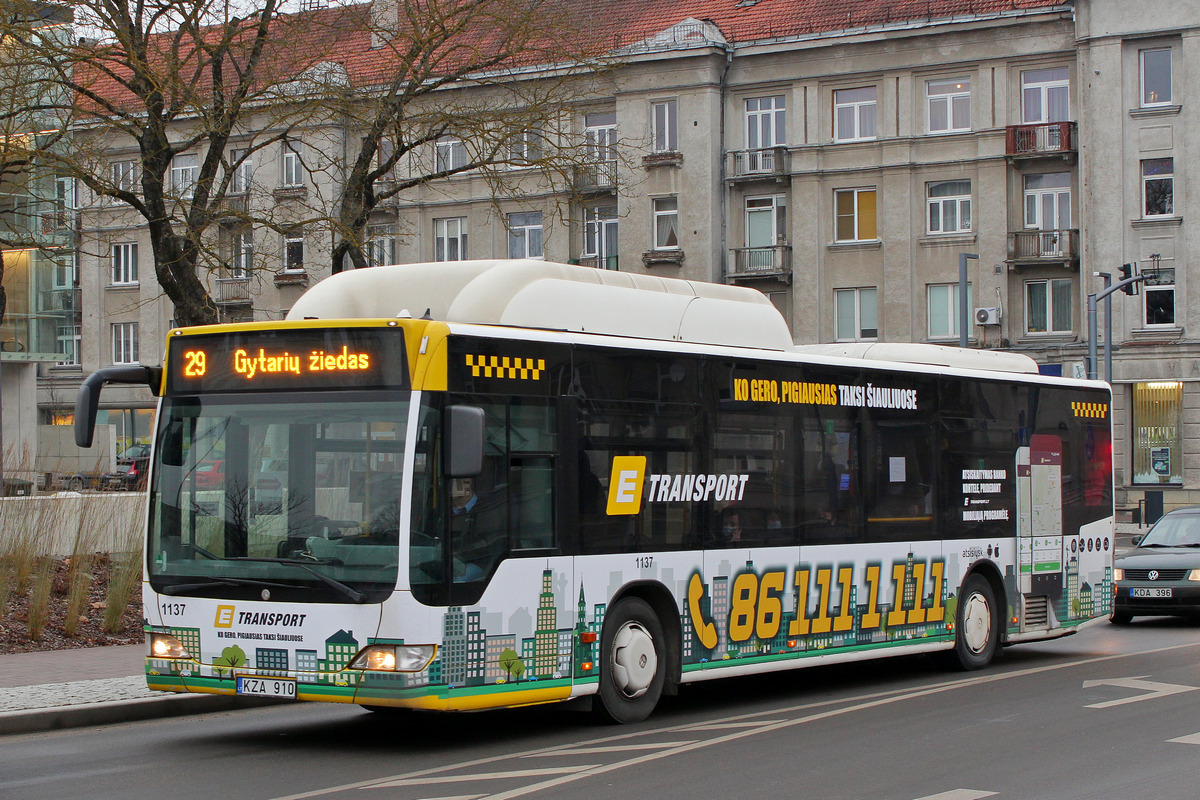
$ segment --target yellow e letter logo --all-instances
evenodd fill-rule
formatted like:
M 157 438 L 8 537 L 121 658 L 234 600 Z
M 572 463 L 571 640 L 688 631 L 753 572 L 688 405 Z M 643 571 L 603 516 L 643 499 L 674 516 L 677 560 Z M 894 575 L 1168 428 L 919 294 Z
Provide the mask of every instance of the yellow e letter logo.
M 235 606 L 229 605 L 218 605 L 216 611 L 216 615 L 214 623 L 214 627 L 221 628 L 231 628 L 233 623 L 234 618 Z
M 607 508 L 607 515 L 631 515 L 639 513 L 641 506 L 642 494 L 646 465 L 646 456 L 617 456 L 613 460 Z

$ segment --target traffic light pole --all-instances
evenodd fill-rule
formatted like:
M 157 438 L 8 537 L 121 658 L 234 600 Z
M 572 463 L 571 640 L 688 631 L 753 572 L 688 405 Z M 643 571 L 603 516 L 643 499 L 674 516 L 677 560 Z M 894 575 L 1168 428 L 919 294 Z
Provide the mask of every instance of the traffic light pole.
M 1114 291 L 1131 289 L 1144 280 L 1146 275 L 1135 275 L 1124 279 L 1115 284 L 1111 284 L 1111 274 L 1096 272 L 1094 276 L 1104 277 L 1106 287 L 1100 293 L 1088 295 L 1088 321 L 1089 327 L 1087 377 L 1093 380 L 1097 378 L 1097 302 L 1108 298 Z M 1106 306 L 1105 362 L 1106 378 L 1111 385 L 1112 379 L 1111 342 L 1112 323 L 1111 318 L 1111 300 Z

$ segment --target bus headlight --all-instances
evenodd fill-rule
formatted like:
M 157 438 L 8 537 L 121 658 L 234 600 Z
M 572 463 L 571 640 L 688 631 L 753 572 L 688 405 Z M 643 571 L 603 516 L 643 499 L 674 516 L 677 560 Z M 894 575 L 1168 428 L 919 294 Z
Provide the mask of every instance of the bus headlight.
M 1120 581 L 1124 580 L 1123 568 L 1113 568 L 1113 577 L 1114 581 Z
M 1187 577 L 1187 581 L 1200 582 L 1200 569 L 1194 569 L 1189 572 Z
M 169 634 L 153 633 L 150 637 L 150 652 L 152 657 L 167 659 L 188 659 L 192 657 L 177 638 Z
M 426 668 L 433 659 L 437 648 L 433 645 L 371 645 L 361 651 L 347 666 L 351 669 L 359 669 L 402 672 L 418 672 Z

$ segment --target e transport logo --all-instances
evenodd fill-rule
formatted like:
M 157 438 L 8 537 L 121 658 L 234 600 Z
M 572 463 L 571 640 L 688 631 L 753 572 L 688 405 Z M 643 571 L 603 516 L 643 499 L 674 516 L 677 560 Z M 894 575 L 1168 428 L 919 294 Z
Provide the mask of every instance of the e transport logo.
M 618 456 L 613 458 L 607 506 L 607 515 L 633 515 L 640 512 L 644 499 L 646 503 L 693 502 L 730 502 L 742 499 L 749 474 L 686 474 L 670 473 L 646 474 L 647 460 L 645 456 Z

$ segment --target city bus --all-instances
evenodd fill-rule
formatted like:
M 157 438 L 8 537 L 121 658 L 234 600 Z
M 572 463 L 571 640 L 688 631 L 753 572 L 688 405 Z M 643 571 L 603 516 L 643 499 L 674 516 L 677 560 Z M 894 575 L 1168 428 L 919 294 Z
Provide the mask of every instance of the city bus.
M 75 435 L 87 445 L 104 383 L 145 381 L 160 398 L 148 491 L 143 598 L 148 648 L 144 669 L 151 689 L 349 703 L 373 709 L 469 711 L 580 699 L 612 722 L 637 722 L 682 685 L 714 678 L 925 652 L 964 669 L 984 668 L 1001 646 L 1065 635 L 1112 610 L 1111 392 L 1105 383 L 1043 376 L 1027 356 L 921 345 L 794 346 L 786 323 L 762 293 L 749 289 L 525 260 L 396 265 L 339 273 L 309 288 L 282 321 L 226 324 L 170 330 L 162 367 L 118 366 L 93 373 L 79 390 Z

